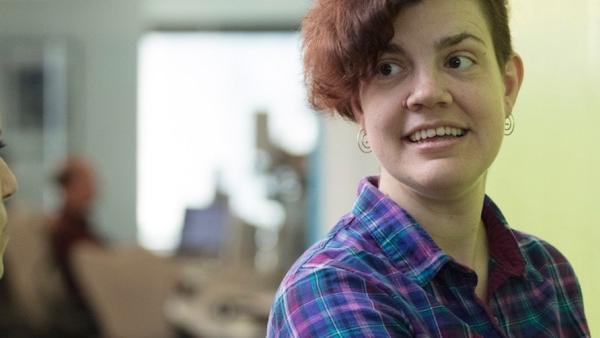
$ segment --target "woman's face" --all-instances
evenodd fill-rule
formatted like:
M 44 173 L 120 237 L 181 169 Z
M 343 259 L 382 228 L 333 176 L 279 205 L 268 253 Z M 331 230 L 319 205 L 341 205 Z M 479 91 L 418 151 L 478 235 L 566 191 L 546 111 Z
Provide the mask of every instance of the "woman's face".
M 385 192 L 400 189 L 431 198 L 446 198 L 455 197 L 474 187 L 483 187 L 486 171 L 498 153 L 503 136 L 505 119 L 511 112 L 522 79 L 522 65 L 518 56 L 513 56 L 505 67 L 499 67 L 496 60 L 491 35 L 477 0 L 425 0 L 403 10 L 396 19 L 394 26 L 396 32 L 387 51 L 380 58 L 375 76 L 362 84 L 360 90 L 360 112 L 356 114 L 357 122 L 366 130 L 370 144 L 381 166 L 380 188 Z
M 17 182 L 15 177 L 5 162 L 4 159 L 0 158 L 0 191 L 2 194 L 2 203 L 0 203 L 0 278 L 3 274 L 4 268 L 2 258 L 4 254 L 8 240 L 7 233 L 7 216 L 4 201 L 6 199 L 16 192 L 17 188 Z

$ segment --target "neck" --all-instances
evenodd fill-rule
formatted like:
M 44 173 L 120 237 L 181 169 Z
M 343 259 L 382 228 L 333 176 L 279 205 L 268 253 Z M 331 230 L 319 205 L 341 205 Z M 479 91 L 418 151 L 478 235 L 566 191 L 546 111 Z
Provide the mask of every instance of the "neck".
M 479 263 L 484 257 L 487 262 L 487 243 L 484 226 L 481 220 L 481 214 L 483 206 L 485 186 L 485 174 L 471 187 L 455 194 L 445 194 L 441 196 L 426 196 L 408 187 L 382 171 L 379 189 L 407 211 L 428 233 L 439 247 L 461 264 L 470 268 L 477 272 Z M 481 253 L 485 250 L 485 255 Z

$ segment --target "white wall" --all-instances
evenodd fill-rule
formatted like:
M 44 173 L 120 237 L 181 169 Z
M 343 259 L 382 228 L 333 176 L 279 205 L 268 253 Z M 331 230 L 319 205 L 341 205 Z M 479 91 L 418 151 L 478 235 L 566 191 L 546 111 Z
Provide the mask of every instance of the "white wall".
M 277 24 L 290 25 L 290 23 L 298 23 L 311 5 L 312 0 L 229 0 L 225 1 L 219 0 L 145 0 L 143 4 L 143 14 L 147 25 L 156 26 L 170 26 L 211 27 L 245 25 L 260 25 L 265 26 Z
M 327 117 L 323 119 L 324 125 L 324 133 L 322 144 L 322 176 L 321 181 L 323 185 L 321 195 L 322 200 L 320 230 L 321 234 L 325 234 L 342 216 L 350 211 L 356 198 L 358 183 L 363 177 L 378 174 L 379 170 L 374 155 L 362 153 L 357 146 L 356 138 L 359 128 L 355 123 L 336 117 Z
M 136 229 L 136 158 L 137 48 L 138 40 L 144 30 L 158 27 L 183 28 L 197 27 L 208 28 L 247 26 L 265 27 L 270 25 L 281 26 L 295 26 L 311 4 L 310 0 L 166 0 L 1 0 L 0 5 L 0 36 L 22 36 L 55 38 L 59 40 L 67 39 L 72 45 L 74 67 L 70 79 L 76 80 L 71 85 L 69 108 L 71 119 L 69 127 L 69 145 L 73 151 L 90 157 L 97 167 L 101 180 L 102 196 L 96 218 L 101 232 L 110 239 L 118 241 L 134 241 Z
M 69 0 L 35 1 L 3 0 L 0 4 L 0 36 L 26 36 L 65 39 L 72 43 L 75 66 L 71 77 L 78 82 L 71 84 L 73 91 L 69 99 L 72 122 L 69 127 L 70 140 L 73 150 L 89 157 L 94 161 L 101 177 L 102 197 L 96 218 L 101 232 L 111 239 L 125 241 L 135 239 L 135 181 L 136 166 L 135 162 L 136 130 L 136 48 L 141 25 L 140 7 L 138 1 L 106 0 Z

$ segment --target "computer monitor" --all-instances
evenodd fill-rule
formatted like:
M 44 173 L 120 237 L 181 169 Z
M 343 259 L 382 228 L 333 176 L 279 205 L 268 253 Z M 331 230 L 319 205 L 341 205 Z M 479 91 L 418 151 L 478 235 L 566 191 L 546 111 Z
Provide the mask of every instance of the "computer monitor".
M 227 203 L 218 201 L 205 208 L 190 208 L 186 209 L 179 247 L 178 254 L 187 255 L 199 255 L 211 257 L 216 257 L 220 255 L 229 227 L 229 213 Z

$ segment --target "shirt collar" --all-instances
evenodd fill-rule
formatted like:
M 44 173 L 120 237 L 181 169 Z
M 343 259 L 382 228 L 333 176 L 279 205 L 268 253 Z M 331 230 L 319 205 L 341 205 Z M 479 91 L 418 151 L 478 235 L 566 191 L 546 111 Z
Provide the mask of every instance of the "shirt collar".
M 407 277 L 422 285 L 429 282 L 445 264 L 453 259 L 440 249 L 430 236 L 414 218 L 378 189 L 379 177 L 373 176 L 365 178 L 359 183 L 358 196 L 352 211 L 384 253 Z M 486 226 L 488 237 L 495 239 L 489 244 L 490 255 L 504 272 L 509 275 L 519 275 L 523 274 L 525 263 L 517 242 L 501 212 L 490 198 L 486 196 L 482 213 L 482 218 Z
M 484 201 L 482 213 L 482 219 L 486 227 L 490 257 L 497 263 L 499 268 L 509 275 L 514 276 L 519 276 L 524 274 L 526 265 L 524 257 L 517 240 L 510 228 L 508 223 L 500 210 L 490 197 L 486 195 Z

